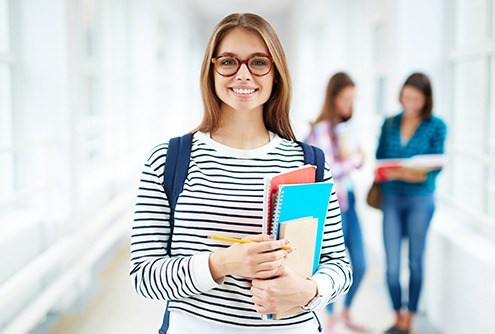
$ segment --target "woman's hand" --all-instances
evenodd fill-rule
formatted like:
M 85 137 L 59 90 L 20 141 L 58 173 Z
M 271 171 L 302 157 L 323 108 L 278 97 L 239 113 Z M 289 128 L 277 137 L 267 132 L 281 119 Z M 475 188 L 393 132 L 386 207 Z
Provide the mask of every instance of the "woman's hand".
M 307 305 L 312 298 L 316 297 L 318 291 L 316 282 L 312 280 L 301 277 L 291 270 L 285 267 L 281 267 L 277 273 L 277 277 L 266 280 L 262 280 L 256 279 L 252 281 L 251 291 L 253 294 L 253 300 L 257 312 L 262 314 L 277 313 L 288 310 L 294 307 Z
M 260 279 L 272 278 L 282 265 L 287 257 L 288 252 L 280 247 L 287 245 L 288 241 L 284 239 L 274 240 L 265 234 L 243 238 L 246 239 L 256 241 L 251 243 L 233 243 L 230 247 L 216 251 L 210 254 L 209 263 L 210 271 L 214 280 L 220 279 L 227 275 L 236 275 L 251 279 L 255 278 Z
M 399 180 L 407 182 L 414 183 L 423 182 L 427 176 L 426 172 L 416 170 L 412 168 L 404 167 L 400 167 L 396 168 L 392 168 L 386 171 L 386 180 Z

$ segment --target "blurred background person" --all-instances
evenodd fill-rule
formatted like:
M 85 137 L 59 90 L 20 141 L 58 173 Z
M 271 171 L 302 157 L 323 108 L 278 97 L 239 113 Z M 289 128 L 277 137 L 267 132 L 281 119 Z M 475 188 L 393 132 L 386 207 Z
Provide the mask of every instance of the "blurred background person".
M 357 143 L 350 121 L 353 113 L 353 104 L 355 96 L 355 84 L 348 74 L 340 72 L 332 76 L 328 83 L 324 103 L 320 114 L 312 124 L 312 128 L 306 142 L 312 145 L 322 148 L 331 167 L 339 202 L 342 212 L 342 222 L 345 245 L 350 257 L 354 278 L 353 284 L 345 297 L 343 311 L 338 319 L 334 315 L 334 307 L 333 303 L 327 305 L 327 322 L 326 333 L 334 332 L 337 321 L 341 320 L 347 328 L 365 333 L 366 329 L 362 326 L 350 320 L 350 307 L 362 281 L 366 268 L 366 264 L 361 229 L 355 207 L 355 196 L 351 173 L 362 166 L 364 159 L 364 154 Z
M 423 259 L 428 229 L 435 209 L 434 192 L 439 169 L 431 172 L 416 171 L 408 168 L 387 169 L 386 182 L 381 183 L 383 198 L 382 204 L 383 216 L 383 235 L 386 259 L 386 280 L 396 317 L 394 325 L 384 333 L 401 334 L 409 333 L 414 316 L 418 309 L 418 302 L 423 281 Z M 401 90 L 399 100 L 403 109 L 400 113 L 386 120 L 383 124 L 376 153 L 376 159 L 408 158 L 416 155 L 431 154 L 443 154 L 446 135 L 446 126 L 440 118 L 432 115 L 433 101 L 432 88 L 429 78 L 421 73 L 414 73 L 407 78 Z M 409 247 L 408 262 L 410 273 L 408 291 L 407 307 L 403 310 L 403 298 L 400 284 L 401 258 L 401 242 L 403 237 L 407 239 Z

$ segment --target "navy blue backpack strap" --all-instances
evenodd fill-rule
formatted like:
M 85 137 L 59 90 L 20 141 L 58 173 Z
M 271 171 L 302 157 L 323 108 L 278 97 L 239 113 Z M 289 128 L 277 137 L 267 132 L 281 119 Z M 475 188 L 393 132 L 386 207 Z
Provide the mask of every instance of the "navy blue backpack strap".
M 324 180 L 325 162 L 325 157 L 323 152 L 321 149 L 303 142 L 297 141 L 303 150 L 304 158 L 304 164 L 309 164 L 317 166 L 316 175 L 316 182 L 321 182 Z
M 187 176 L 192 144 L 192 134 L 189 133 L 181 137 L 177 137 L 173 138 L 169 141 L 164 169 L 164 177 L 163 186 L 169 202 L 170 210 L 170 217 L 169 221 L 170 227 L 170 234 L 169 241 L 167 245 L 167 251 L 170 256 L 171 252 L 171 241 L 174 227 L 175 209 L 179 195 L 182 192 L 184 183 Z
M 171 244 L 174 227 L 175 209 L 179 195 L 182 192 L 184 183 L 187 178 L 191 152 L 193 134 L 189 133 L 181 137 L 172 138 L 169 142 L 167 150 L 167 154 L 164 167 L 164 175 L 163 186 L 169 202 L 170 210 L 170 216 L 169 221 L 170 229 L 170 233 L 167 245 L 167 252 L 170 257 L 171 253 Z M 168 330 L 170 313 L 167 302 L 162 324 L 158 334 L 166 334 Z

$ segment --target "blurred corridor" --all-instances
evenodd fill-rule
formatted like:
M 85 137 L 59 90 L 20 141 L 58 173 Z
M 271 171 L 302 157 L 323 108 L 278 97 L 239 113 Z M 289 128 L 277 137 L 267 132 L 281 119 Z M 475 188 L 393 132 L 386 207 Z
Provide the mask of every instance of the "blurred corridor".
M 368 158 L 363 169 L 354 175 L 369 272 L 357 297 L 356 318 L 378 332 L 388 327 L 393 320 L 385 284 L 380 212 L 366 206 L 363 198 L 373 179 L 374 156 L 379 128 L 385 116 L 399 112 L 398 89 L 409 74 L 418 70 L 431 76 L 435 100 L 434 112 L 446 121 L 448 164 L 438 179 L 438 205 L 428 239 L 425 279 L 416 334 L 495 333 L 495 324 L 491 319 L 495 306 L 495 0 L 208 0 L 0 0 L 0 263 L 0 333 L 155 333 L 163 313 L 161 302 L 143 300 L 133 293 L 128 274 L 128 240 L 141 165 L 152 146 L 192 129 L 199 123 L 202 113 L 199 79 L 202 56 L 211 30 L 222 17 L 233 12 L 254 12 L 266 18 L 279 34 L 287 54 L 294 89 L 291 118 L 299 140 L 306 137 L 310 123 L 320 111 L 328 78 L 337 71 L 347 71 L 356 81 L 357 94 L 353 118 Z M 113 308 L 128 303 L 132 307 Z

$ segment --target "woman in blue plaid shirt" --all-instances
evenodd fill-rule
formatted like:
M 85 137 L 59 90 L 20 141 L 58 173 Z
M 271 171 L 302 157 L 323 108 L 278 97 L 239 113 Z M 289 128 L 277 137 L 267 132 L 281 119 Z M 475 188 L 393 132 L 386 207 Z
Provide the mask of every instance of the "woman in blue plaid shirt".
M 388 288 L 391 296 L 393 307 L 396 313 L 396 323 L 384 333 L 400 334 L 408 333 L 417 309 L 423 275 L 423 258 L 427 232 L 435 209 L 434 196 L 436 178 L 440 170 L 428 172 L 419 172 L 404 168 L 390 170 L 386 176 L 389 181 L 381 183 L 381 187 L 383 195 L 382 203 L 383 217 L 383 236 L 386 256 L 387 270 L 386 275 Z M 405 81 L 400 94 L 400 101 L 403 111 L 385 121 L 382 127 L 376 154 L 376 159 L 407 158 L 417 155 L 430 154 L 443 154 L 446 135 L 446 125 L 440 118 L 432 115 L 433 100 L 431 84 L 427 76 L 421 73 L 414 73 Z M 409 243 L 409 266 L 410 274 L 407 303 L 407 308 L 402 311 L 402 296 L 400 282 L 400 276 L 401 242 L 403 237 L 407 238 Z

